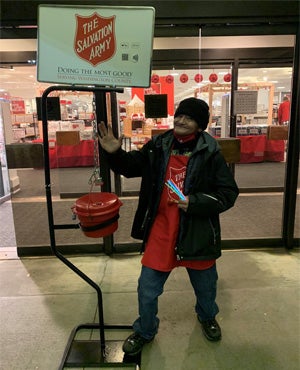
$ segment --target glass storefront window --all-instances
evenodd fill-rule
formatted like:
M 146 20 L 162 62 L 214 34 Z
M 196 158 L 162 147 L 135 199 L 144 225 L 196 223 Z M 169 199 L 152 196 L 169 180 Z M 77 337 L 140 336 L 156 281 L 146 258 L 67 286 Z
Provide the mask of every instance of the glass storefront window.
M 267 149 L 251 144 L 249 153 L 246 145 L 244 154 L 245 163 L 239 163 L 235 165 L 235 176 L 242 193 L 248 191 L 252 194 L 240 194 L 239 207 L 223 215 L 223 239 L 257 237 L 280 237 L 285 166 L 285 150 L 287 143 L 274 142 L 272 147 Z M 156 70 L 152 73 L 158 75 L 160 88 L 172 87 L 172 108 L 169 112 L 169 117 L 153 120 L 148 126 L 144 126 L 142 122 L 136 122 L 133 131 L 138 140 L 134 140 L 130 137 L 123 141 L 125 150 L 137 149 L 143 144 L 144 140 L 151 137 L 151 128 L 163 129 L 172 128 L 174 110 L 182 99 L 193 96 L 203 99 L 209 104 L 212 113 L 208 130 L 214 136 L 229 136 L 228 129 L 221 133 L 221 127 L 224 121 L 228 128 L 230 111 L 231 85 L 227 78 L 231 68 L 227 68 L 178 70 Z M 291 94 L 291 88 L 292 68 L 288 67 L 280 68 L 240 68 L 238 72 L 238 80 L 239 88 L 259 86 L 258 97 L 258 116 L 252 115 L 237 115 L 237 125 L 246 131 L 237 132 L 243 141 L 252 140 L 257 141 L 266 139 L 266 131 L 262 130 L 270 123 L 269 117 L 271 112 L 271 124 L 277 124 L 277 110 L 284 96 Z M 93 168 L 79 167 L 65 169 L 61 168 L 52 170 L 55 184 L 53 190 L 56 197 L 64 193 L 86 192 L 88 179 Z M 91 102 L 91 96 L 84 97 L 75 94 L 71 96 L 65 95 L 60 98 L 66 101 L 64 113 L 76 118 L 73 114 L 77 112 L 80 120 L 89 118 Z M 120 133 L 124 133 L 124 119 L 129 118 L 127 107 L 136 94 L 141 99 L 145 93 L 153 93 L 150 88 L 139 92 L 127 87 L 122 94 L 117 94 L 119 114 Z M 120 178 L 123 195 L 134 195 L 138 194 L 140 179 L 130 179 Z M 34 114 L 34 99 L 46 86 L 37 86 L 31 90 L 31 96 L 24 92 L 26 114 Z M 11 96 L 22 96 L 22 92 L 12 88 L 15 84 L 10 84 L 11 88 L 4 86 Z M 36 174 L 36 170 L 23 170 L 17 170 L 21 179 L 28 178 L 28 171 L 32 171 Z M 258 221 L 257 212 L 261 212 L 259 224 L 262 228 L 253 230 L 250 226 Z M 233 221 L 244 225 L 249 224 L 249 230 L 244 227 L 232 229 Z M 41 184 L 38 195 L 43 196 L 43 173 L 39 172 Z M 18 198 L 26 193 L 27 188 L 24 182 L 21 193 L 14 196 Z M 35 75 L 35 67 L 31 67 L 30 75 Z M 82 182 L 73 181 L 79 175 Z M 16 67 L 14 71 L 18 72 L 22 67 Z M 156 91 L 164 93 L 155 86 Z M 112 176 L 112 185 L 114 191 L 114 181 Z M 200 73 L 202 81 L 198 83 Z M 145 117 L 137 117 L 144 121 Z M 243 209 L 241 217 L 239 209 Z M 167 76 L 172 76 L 167 82 Z M 266 193 L 269 188 L 272 193 Z M 275 188 L 279 193 L 274 193 Z M 30 196 L 35 196 L 31 191 Z M 138 114 L 142 112 L 130 112 Z M 268 158 L 264 157 L 267 152 Z M 278 144 L 281 148 L 277 150 Z
M 231 91 L 231 77 L 230 68 L 224 69 L 187 70 L 172 70 L 168 71 L 164 70 L 154 71 L 153 74 L 159 76 L 159 82 L 154 85 L 160 85 L 155 89 L 153 86 L 151 93 L 157 93 L 157 89 L 164 89 L 163 86 L 164 81 L 171 77 L 172 93 L 170 97 L 174 103 L 174 111 L 182 99 L 193 96 L 203 99 L 209 104 L 211 113 L 208 129 L 212 135 L 225 137 L 229 136 L 229 123 Z M 291 84 L 292 68 L 288 67 L 282 68 L 257 68 L 247 69 L 243 68 L 239 69 L 238 90 L 252 90 L 257 91 L 257 112 L 254 114 L 237 114 L 237 135 L 242 136 L 263 134 L 267 134 L 267 126 L 271 124 L 277 124 L 277 113 L 279 105 L 284 96 L 291 94 Z M 126 89 L 126 93 L 119 95 L 119 101 L 122 101 L 123 107 L 130 103 L 133 96 L 130 89 Z M 149 93 L 149 89 L 141 89 L 140 98 L 145 94 Z M 126 109 L 124 109 L 124 113 L 120 116 L 121 126 L 126 115 Z M 172 127 L 172 118 L 166 123 Z M 201 76 L 201 82 L 197 82 L 197 76 L 199 81 L 199 76 Z M 166 92 L 158 90 L 161 94 Z

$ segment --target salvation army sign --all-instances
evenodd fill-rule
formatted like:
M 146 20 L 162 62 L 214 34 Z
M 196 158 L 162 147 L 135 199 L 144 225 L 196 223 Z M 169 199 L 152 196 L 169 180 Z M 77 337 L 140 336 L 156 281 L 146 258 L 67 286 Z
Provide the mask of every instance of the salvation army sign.
M 129 7 L 79 6 L 73 7 L 65 5 L 40 5 L 38 21 L 38 50 L 37 79 L 42 82 L 65 83 L 69 84 L 126 87 L 124 86 L 146 87 L 150 85 L 152 51 L 153 42 L 154 12 L 153 7 Z
M 78 56 L 95 66 L 112 58 L 116 51 L 115 32 L 114 26 L 115 22 L 115 16 L 108 18 L 101 17 L 96 12 L 87 18 L 76 14 L 77 25 L 74 45 L 74 49 Z

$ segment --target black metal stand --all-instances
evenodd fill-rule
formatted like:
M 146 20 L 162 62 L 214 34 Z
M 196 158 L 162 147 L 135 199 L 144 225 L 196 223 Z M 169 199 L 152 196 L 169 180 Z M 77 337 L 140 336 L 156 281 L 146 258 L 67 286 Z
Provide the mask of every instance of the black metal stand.
M 140 367 L 140 355 L 133 357 L 126 357 L 122 351 L 122 341 L 113 340 L 109 341 L 105 341 L 105 330 L 118 330 L 123 329 L 128 330 L 132 329 L 132 326 L 126 325 L 108 325 L 104 324 L 104 319 L 102 293 L 100 287 L 84 273 L 73 264 L 58 251 L 56 247 L 55 230 L 64 229 L 76 229 L 80 227 L 76 224 L 70 224 L 58 225 L 54 224 L 54 220 L 52 202 L 49 157 L 48 128 L 47 101 L 47 97 L 50 92 L 59 90 L 82 91 L 93 92 L 102 102 L 100 109 L 99 116 L 103 118 L 103 112 L 106 114 L 105 94 L 108 92 L 122 92 L 123 89 L 95 87 L 91 88 L 80 86 L 64 86 L 51 86 L 45 90 L 42 96 L 42 111 L 44 154 L 45 184 L 47 207 L 51 249 L 54 255 L 58 258 L 75 273 L 96 290 L 98 303 L 99 324 L 91 323 L 80 325 L 73 329 L 68 341 L 59 369 L 60 370 L 67 367 L 121 367 Z M 80 340 L 76 339 L 77 332 L 84 329 L 99 330 L 100 340 Z M 111 235 L 106 241 L 106 244 L 114 242 Z M 104 178 L 108 177 L 108 174 L 104 174 Z M 107 187 L 105 191 L 111 191 Z M 110 171 L 106 165 L 107 171 Z
M 91 323 L 86 324 L 82 324 L 74 328 L 69 338 L 60 366 L 58 370 L 70 367 L 72 368 L 81 367 L 95 367 L 99 368 L 110 367 L 128 367 L 132 368 L 133 366 L 137 369 L 140 369 L 141 363 L 141 354 L 134 356 L 127 356 L 123 353 L 122 348 L 123 340 L 106 340 L 104 343 L 98 340 L 82 340 L 76 339 L 77 333 L 81 330 L 101 329 L 101 325 Z M 118 330 L 131 328 L 131 326 L 109 325 L 103 325 L 103 329 L 108 330 Z

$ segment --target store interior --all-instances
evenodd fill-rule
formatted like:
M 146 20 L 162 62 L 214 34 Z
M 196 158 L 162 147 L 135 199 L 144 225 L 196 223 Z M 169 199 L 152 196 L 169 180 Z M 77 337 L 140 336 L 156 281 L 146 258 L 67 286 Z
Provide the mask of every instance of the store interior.
M 238 69 L 238 91 L 257 91 L 256 113 L 236 115 L 236 135 L 241 142 L 240 160 L 233 165 L 236 180 L 241 192 L 237 207 L 229 214 L 224 216 L 224 229 L 223 236 L 225 240 L 247 240 L 255 238 L 267 238 L 271 241 L 280 237 L 284 183 L 285 181 L 287 140 L 268 140 L 268 125 L 278 125 L 278 108 L 284 96 L 291 96 L 293 67 L 286 65 L 274 66 L 267 64 L 247 68 L 242 66 Z M 208 131 L 213 137 L 229 137 L 232 71 L 230 64 L 201 66 L 184 69 L 178 62 L 162 69 L 152 68 L 150 86 L 146 88 L 124 87 L 124 93 L 116 93 L 117 128 L 119 133 L 124 135 L 123 146 L 125 150 L 138 149 L 155 134 L 159 134 L 172 127 L 174 110 L 181 100 L 190 96 L 200 97 L 209 104 L 211 113 Z M 55 91 L 50 94 L 50 98 L 59 98 L 60 117 L 48 122 L 49 156 L 54 204 L 57 214 L 63 215 L 61 222 L 68 222 L 71 216 L 69 210 L 76 198 L 90 191 L 90 180 L 97 166 L 98 144 L 95 135 L 93 92 Z M 10 102 L 11 112 L 10 117 L 12 130 L 10 143 L 43 143 L 42 125 L 38 112 L 37 99 L 50 84 L 37 81 L 37 69 L 36 60 L 30 60 L 27 65 L 1 65 L 0 96 L 3 101 Z M 38 247 L 47 247 L 47 238 L 37 231 L 33 226 L 42 219 L 43 228 L 47 231 L 47 220 L 44 203 L 45 198 L 43 170 L 35 168 L 19 168 L 11 170 L 18 184 L 11 195 L 12 208 L 6 207 L 12 212 L 15 223 L 15 233 L 7 232 L 6 239 L 2 241 L 2 252 L 12 234 L 19 254 L 38 254 Z M 118 191 L 124 202 L 119 229 L 114 236 L 116 245 L 133 245 L 137 242 L 130 237 L 128 225 L 132 219 L 141 179 L 117 178 L 111 173 L 111 191 Z M 144 96 L 156 94 L 167 95 L 167 115 L 159 118 L 146 117 Z M 292 46 L 292 37 L 285 36 L 273 37 L 245 37 L 247 47 L 277 46 L 283 44 Z M 199 47 L 199 38 L 176 39 L 155 39 L 154 46 L 157 50 L 166 48 L 166 42 L 177 42 L 177 47 Z M 59 238 L 61 245 L 95 244 L 86 237 L 63 232 Z M 219 38 L 201 38 L 201 46 L 208 48 L 220 47 L 225 39 Z M 231 47 L 236 47 L 241 42 L 241 38 L 231 37 Z M 259 228 L 249 227 L 249 220 L 259 220 Z M 296 223 L 295 237 L 300 236 L 300 231 Z M 29 213 L 32 219 L 24 220 L 23 215 Z M 266 201 L 266 207 L 260 207 Z
M 117 98 L 119 114 L 118 121 L 118 131 L 130 140 L 130 149 L 135 149 L 151 138 L 151 129 L 165 129 L 172 128 L 172 118 L 177 105 L 183 99 L 190 96 L 200 97 L 210 105 L 211 115 L 208 130 L 213 136 L 229 137 L 229 113 L 231 81 L 231 69 L 177 70 L 173 68 L 169 70 L 153 70 L 151 85 L 148 89 L 125 88 L 123 94 L 118 93 Z M 256 114 L 237 115 L 236 122 L 237 127 L 236 136 L 256 136 L 267 135 L 267 126 L 278 124 L 277 115 L 278 108 L 284 96 L 290 96 L 291 90 L 292 67 L 283 67 L 279 68 L 248 68 L 239 70 L 238 89 L 243 90 L 258 90 Z M 11 66 L 4 68 L 0 78 L 1 86 L 0 93 L 3 99 L 11 100 L 12 108 L 13 142 L 30 142 L 43 138 L 41 134 L 41 121 L 39 121 L 36 97 L 40 97 L 44 89 L 50 85 L 36 81 L 36 66 Z M 60 91 L 56 95 L 60 100 L 60 121 L 49 121 L 48 130 L 49 139 L 55 141 L 57 131 L 79 131 L 81 141 L 93 139 L 92 125 L 93 111 L 93 93 Z M 155 119 L 145 117 L 144 95 L 166 94 L 168 101 L 168 113 L 166 117 Z M 278 157 L 282 162 L 284 153 L 282 143 L 280 143 L 280 155 L 276 153 L 274 158 Z M 92 142 L 87 150 L 91 155 L 93 148 Z M 266 152 L 274 150 L 272 148 L 266 148 Z M 56 162 L 56 158 L 51 155 L 52 161 Z M 227 125 L 222 129 L 222 121 Z M 257 145 L 266 145 L 268 143 L 258 143 Z M 249 160 L 242 158 L 241 163 Z M 55 162 L 51 167 L 58 166 Z M 153 82 L 157 76 L 158 81 Z M 58 154 L 53 151 L 54 156 Z
M 27 100 L 33 99 L 38 94 L 46 88 L 50 84 L 37 81 L 36 76 L 37 76 L 36 65 L 10 65 L 1 67 L 0 77 L 1 87 L 0 91 L 3 98 L 6 92 L 13 97 L 21 97 Z M 245 69 L 241 68 L 239 71 L 239 79 L 241 83 L 254 82 L 270 82 L 274 83 L 276 92 L 285 91 L 290 91 L 291 87 L 292 67 L 286 67 L 284 68 L 249 68 Z M 167 70 L 154 70 L 154 72 L 160 75 L 166 75 L 170 74 L 174 76 L 174 82 L 176 85 L 174 97 L 177 102 L 191 93 L 195 89 L 209 83 L 208 77 L 214 70 L 208 69 L 203 73 L 205 78 L 202 82 L 197 84 L 194 79 L 194 75 L 200 71 L 178 70 L 174 68 Z M 179 76 L 183 73 L 187 73 L 190 78 L 186 83 L 179 83 Z M 217 72 L 219 81 L 223 82 L 223 77 L 231 70 L 225 69 Z

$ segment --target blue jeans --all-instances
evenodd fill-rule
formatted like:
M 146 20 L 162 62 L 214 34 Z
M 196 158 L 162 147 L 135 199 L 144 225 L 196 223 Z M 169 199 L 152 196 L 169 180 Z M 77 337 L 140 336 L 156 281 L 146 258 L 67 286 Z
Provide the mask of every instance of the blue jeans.
M 162 272 L 143 266 L 142 265 L 141 273 L 138 282 L 139 317 L 133 324 L 134 331 L 146 339 L 151 339 L 157 334 L 159 323 L 159 318 L 157 317 L 158 309 L 158 298 L 163 292 L 164 285 L 170 274 L 170 272 Z M 196 301 L 195 310 L 201 321 L 205 321 L 214 318 L 219 311 L 218 307 L 215 301 L 216 297 L 216 291 L 218 276 L 215 263 L 215 265 L 208 269 L 204 270 L 198 270 L 187 268 L 187 271 L 196 296 Z

